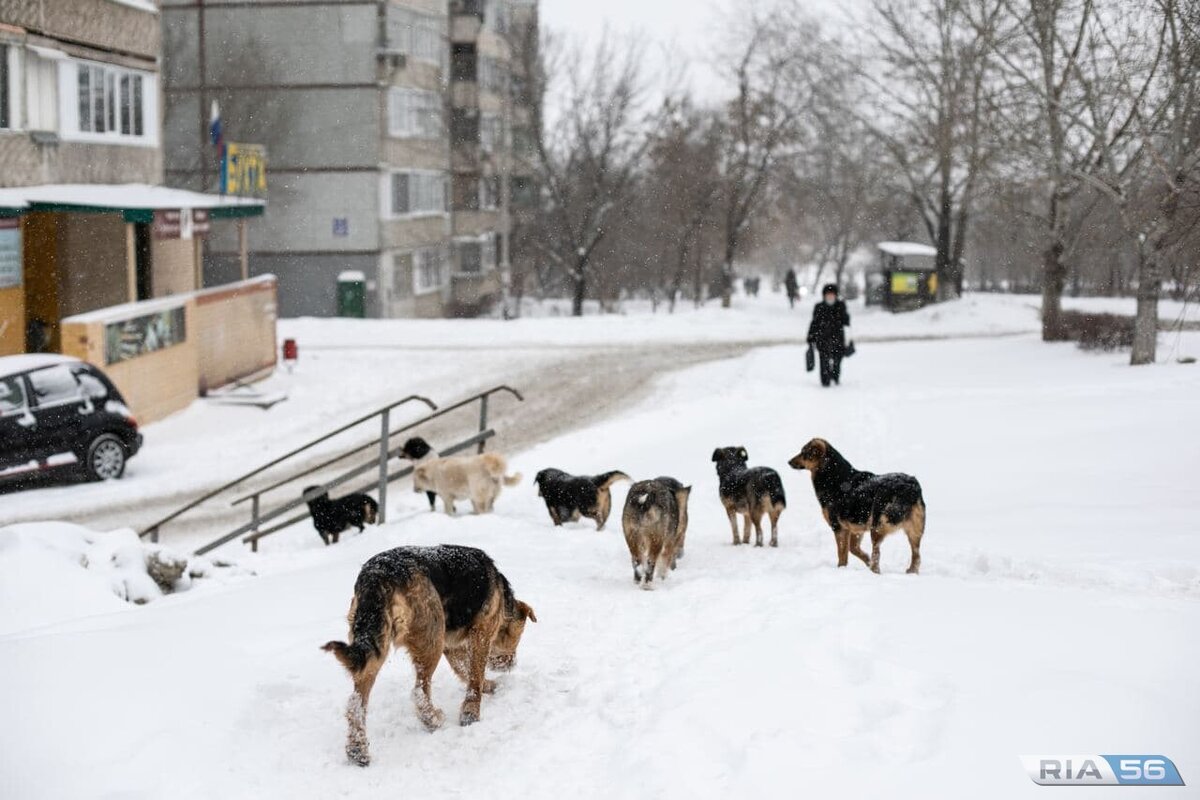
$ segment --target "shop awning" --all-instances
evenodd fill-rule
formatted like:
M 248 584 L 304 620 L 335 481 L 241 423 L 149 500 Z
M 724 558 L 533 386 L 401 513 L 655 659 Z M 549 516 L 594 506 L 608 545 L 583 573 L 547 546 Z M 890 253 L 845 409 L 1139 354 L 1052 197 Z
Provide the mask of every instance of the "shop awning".
M 50 184 L 26 187 L 0 188 L 0 216 L 13 216 L 32 211 L 55 211 L 97 213 L 122 213 L 127 222 L 151 222 L 155 210 L 205 209 L 212 219 L 262 216 L 267 201 L 260 199 L 209 194 L 174 188 L 141 184 Z
M 877 243 L 877 248 L 886 254 L 896 256 L 921 256 L 934 257 L 937 253 L 936 248 L 926 244 L 913 242 L 899 241 L 886 241 Z

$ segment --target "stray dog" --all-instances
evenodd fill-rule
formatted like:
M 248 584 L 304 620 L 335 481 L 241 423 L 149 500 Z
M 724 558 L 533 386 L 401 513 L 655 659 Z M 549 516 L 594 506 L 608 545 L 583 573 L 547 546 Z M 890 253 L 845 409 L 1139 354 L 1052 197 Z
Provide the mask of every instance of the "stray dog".
M 338 543 L 340 533 L 352 526 L 362 532 L 365 524 L 375 524 L 378 513 L 378 503 L 367 494 L 359 493 L 351 494 L 335 500 L 329 498 L 328 493 L 317 486 L 311 486 L 304 489 L 302 494 L 307 503 L 314 526 L 325 545 Z
M 825 518 L 835 535 L 839 568 L 847 565 L 849 553 L 861 559 L 874 573 L 879 573 L 880 545 L 885 536 L 898 529 L 904 529 L 911 548 L 911 561 L 907 573 L 918 574 L 920 565 L 920 542 L 925 528 L 926 510 L 921 487 L 917 479 L 907 474 L 895 473 L 880 475 L 856 469 L 824 439 L 813 438 L 788 462 L 792 468 L 810 470 L 815 492 Z M 860 545 L 863 534 L 870 531 L 873 549 L 869 560 Z
M 777 528 L 778 519 L 786 507 L 786 498 L 781 478 L 775 470 L 768 467 L 747 467 L 748 455 L 744 447 L 723 447 L 715 450 L 712 457 L 719 479 L 719 493 L 731 526 L 734 546 L 739 544 L 737 514 L 744 515 L 744 531 L 740 543 L 749 544 L 752 523 L 756 532 L 755 546 L 761 547 L 763 543 L 762 518 L 764 514 L 769 516 L 771 524 L 770 546 L 778 547 Z
M 630 488 L 625 504 L 622 520 L 625 538 L 631 556 L 635 584 L 639 584 L 645 589 L 651 589 L 656 567 L 664 581 L 669 571 L 676 568 L 678 554 L 683 545 L 686 531 L 686 510 L 691 487 L 682 485 L 672 478 L 669 483 L 658 479 L 635 482 Z
M 543 498 L 550 516 L 555 526 L 560 526 L 565 521 L 575 521 L 584 516 L 595 521 L 597 530 L 602 530 L 611 512 L 611 485 L 620 480 L 632 480 L 624 472 L 612 471 L 593 476 L 575 476 L 554 468 L 547 468 L 538 472 L 534 480 L 538 488 L 538 495 Z
M 352 762 L 366 767 L 370 760 L 366 726 L 366 710 L 372 686 L 392 647 L 408 649 L 417 676 L 412 696 L 420 719 L 431 732 L 444 722 L 444 713 L 433 705 L 430 695 L 432 675 L 444 654 L 455 674 L 468 685 L 460 713 L 460 725 L 468 725 L 480 720 L 480 695 L 494 692 L 495 682 L 485 678 L 485 668 L 510 671 L 527 621 L 538 621 L 532 607 L 516 599 L 510 584 L 483 551 L 470 547 L 444 545 L 433 547 L 399 547 L 376 555 L 366 562 L 358 575 L 349 612 L 350 642 L 330 641 L 321 648 L 332 653 L 350 673 L 355 686 L 347 708 L 349 731 L 345 753 Z
M 418 437 L 413 437 L 402 447 L 401 454 L 412 458 L 418 452 L 424 451 L 426 455 L 418 458 L 413 474 L 413 491 L 440 496 L 447 514 L 455 515 L 457 499 L 470 499 L 475 513 L 487 513 L 492 511 L 502 485 L 515 486 L 521 481 L 522 474 L 506 475 L 507 461 L 501 454 L 488 453 L 472 456 L 431 457 L 428 444 Z
M 675 553 L 675 560 L 683 558 L 688 524 L 688 507 L 686 501 L 680 504 L 678 526 L 678 547 Z M 686 491 L 689 496 L 692 487 L 686 487 L 675 478 L 667 476 L 659 476 L 653 480 L 664 485 L 679 497 L 679 492 Z

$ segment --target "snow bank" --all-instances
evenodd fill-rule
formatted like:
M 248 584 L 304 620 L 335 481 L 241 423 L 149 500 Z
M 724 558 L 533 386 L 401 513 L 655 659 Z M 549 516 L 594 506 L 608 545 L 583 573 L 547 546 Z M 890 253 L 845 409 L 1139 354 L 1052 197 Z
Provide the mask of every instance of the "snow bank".
M 0 529 L 0 635 L 99 614 L 119 611 L 191 588 L 194 579 L 211 576 L 223 569 L 206 559 L 178 554 L 163 546 L 143 544 L 131 529 L 100 533 L 70 523 L 48 522 L 13 525 Z

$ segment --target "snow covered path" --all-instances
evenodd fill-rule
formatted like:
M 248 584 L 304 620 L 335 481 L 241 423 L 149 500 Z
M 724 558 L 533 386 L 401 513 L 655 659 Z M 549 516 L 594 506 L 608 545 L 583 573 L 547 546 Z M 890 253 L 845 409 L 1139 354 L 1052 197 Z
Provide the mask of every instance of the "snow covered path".
M 495 516 L 451 518 L 423 511 L 421 497 L 394 492 L 393 523 L 325 550 L 312 534 L 292 536 L 243 561 L 260 576 L 201 588 L 142 607 L 75 617 L 0 634 L 0 795 L 8 797 L 334 797 L 398 792 L 411 797 L 743 797 L 1031 797 L 1041 792 L 1020 769 L 1017 754 L 1044 752 L 1161 752 L 1172 757 L 1186 781 L 1200 781 L 1200 698 L 1193 688 L 1200 655 L 1200 497 L 1189 489 L 1200 470 L 1197 367 L 1172 365 L 1127 370 L 1122 355 L 1096 356 L 1022 338 L 872 345 L 848 362 L 844 386 L 825 392 L 802 369 L 799 347 L 775 347 L 687 369 L 662 379 L 635 409 L 515 455 L 512 465 L 529 476 L 544 465 L 591 472 L 620 467 L 638 478 L 668 473 L 694 484 L 687 555 L 670 579 L 651 593 L 634 589 L 616 512 L 606 533 L 583 523 L 554 530 L 528 482 L 501 495 Z M 412 670 L 401 655 L 388 663 L 374 693 L 369 724 L 375 762 L 368 770 L 350 767 L 342 755 L 348 677 L 319 644 L 344 634 L 344 614 L 358 565 L 387 546 L 442 542 L 487 548 L 540 619 L 527 630 L 517 667 L 484 702 L 481 724 L 425 734 L 411 710 Z M 861 468 L 912 471 L 924 484 L 930 514 L 921 577 L 905 576 L 906 548 L 899 538 L 885 543 L 882 577 L 856 564 L 839 571 L 806 474 L 786 470 L 785 460 L 814 434 L 828 438 Z M 780 468 L 790 497 L 778 550 L 731 547 L 709 456 L 714 446 L 747 446 L 752 462 Z M 450 713 L 461 702 L 462 688 L 444 665 L 434 681 L 435 702 Z M 1187 788 L 1155 790 L 1154 798 L 1196 796 Z

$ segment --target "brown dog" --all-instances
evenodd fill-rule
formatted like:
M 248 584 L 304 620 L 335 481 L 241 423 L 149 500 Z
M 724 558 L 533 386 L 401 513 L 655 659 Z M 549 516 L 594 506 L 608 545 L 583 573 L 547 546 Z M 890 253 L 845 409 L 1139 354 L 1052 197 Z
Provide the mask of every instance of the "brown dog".
M 347 707 L 349 730 L 346 752 L 349 760 L 364 767 L 370 763 L 365 712 L 372 686 L 392 647 L 408 649 L 417 676 L 413 696 L 419 718 L 431 732 L 444 722 L 444 713 L 433 705 L 430 694 L 432 675 L 444 654 L 454 672 L 468 685 L 459 723 L 466 726 L 480 719 L 480 695 L 494 691 L 494 682 L 485 678 L 485 669 L 510 670 L 527 620 L 537 621 L 533 608 L 515 598 L 511 586 L 484 551 L 468 547 L 443 545 L 435 547 L 402 547 L 380 553 L 366 562 L 357 579 L 349 614 L 350 642 L 330 641 L 322 649 L 333 653 L 353 677 L 354 690 Z
M 911 561 L 907 573 L 918 573 L 920 565 L 920 543 L 925 529 L 926 509 L 920 484 L 914 477 L 900 473 L 879 475 L 856 469 L 824 439 L 813 438 L 788 463 L 793 468 L 811 471 L 813 485 L 824 516 L 834 533 L 838 554 L 838 567 L 847 566 L 849 553 L 859 558 L 875 573 L 879 573 L 880 543 L 890 533 L 901 528 L 905 532 L 911 547 Z M 870 558 L 861 549 L 861 538 L 869 530 L 872 542 L 872 552 Z
M 635 583 L 646 589 L 651 589 L 656 567 L 664 581 L 670 569 L 675 569 L 679 552 L 683 547 L 686 531 L 686 510 L 691 488 L 683 486 L 673 479 L 657 479 L 633 483 L 628 493 L 622 519 L 624 534 L 631 557 Z

